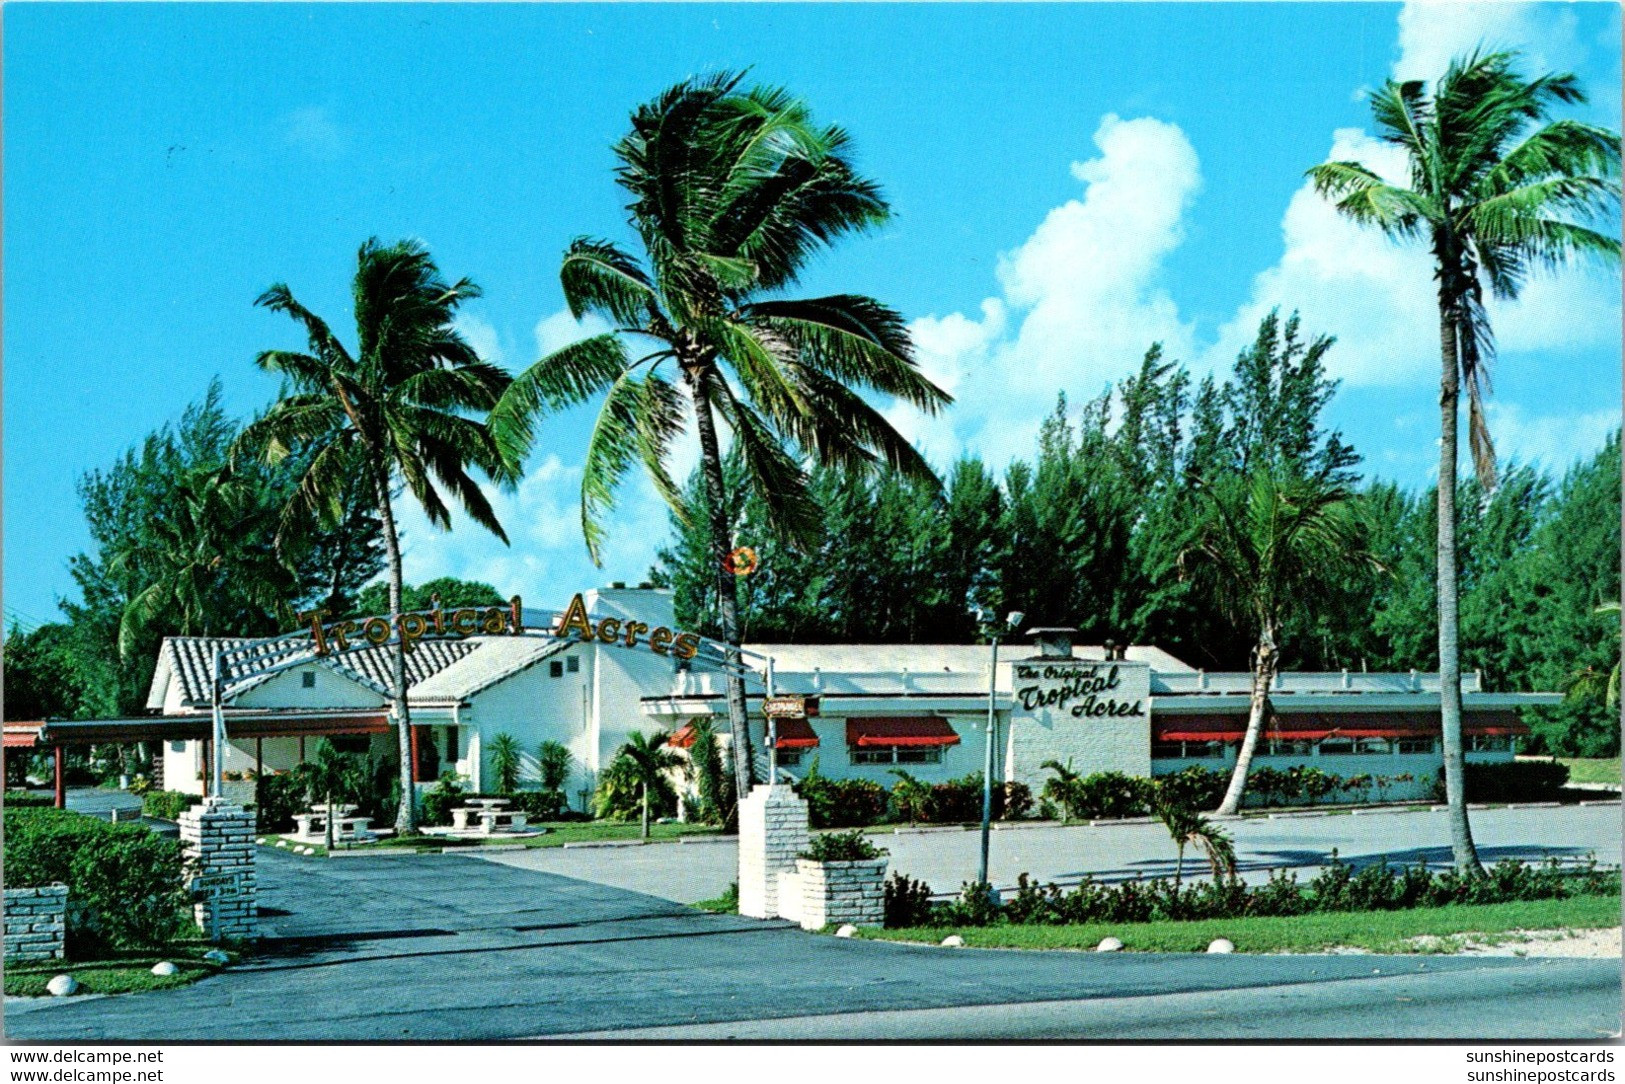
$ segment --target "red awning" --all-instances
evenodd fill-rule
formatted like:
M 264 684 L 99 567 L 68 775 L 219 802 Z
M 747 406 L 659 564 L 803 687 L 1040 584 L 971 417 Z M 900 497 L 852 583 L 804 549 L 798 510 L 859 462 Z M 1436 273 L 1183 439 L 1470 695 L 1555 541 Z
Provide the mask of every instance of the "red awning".
M 1364 712 L 1356 713 L 1309 713 L 1277 714 L 1271 725 L 1265 727 L 1264 737 L 1285 740 L 1319 740 L 1331 737 L 1375 738 L 1439 737 L 1441 732 L 1438 714 L 1426 712 Z M 1242 714 L 1168 715 L 1153 716 L 1152 731 L 1153 742 L 1198 741 L 1241 741 L 1245 734 L 1246 716 Z M 1511 711 L 1464 712 L 1463 731 L 1465 735 L 1524 736 L 1531 732 Z
M 846 723 L 848 746 L 859 748 L 898 746 L 905 747 L 930 747 L 957 744 L 962 740 L 945 718 L 933 716 L 913 716 L 909 717 L 883 717 L 849 718 Z
M 390 732 L 389 715 L 375 710 L 337 710 L 333 711 L 258 711 L 250 713 L 226 713 L 226 726 L 228 738 L 294 737 L 379 734 Z M 72 745 L 111 742 L 130 742 L 152 740 L 200 740 L 212 737 L 212 720 L 206 715 L 158 716 L 123 719 L 48 721 L 43 727 L 42 736 L 46 743 Z
M 3 748 L 31 748 L 36 745 L 41 724 L 37 723 L 8 723 L 4 725 L 3 738 Z
M 781 750 L 795 750 L 813 748 L 819 746 L 819 739 L 807 720 L 786 718 L 776 720 L 777 748 Z

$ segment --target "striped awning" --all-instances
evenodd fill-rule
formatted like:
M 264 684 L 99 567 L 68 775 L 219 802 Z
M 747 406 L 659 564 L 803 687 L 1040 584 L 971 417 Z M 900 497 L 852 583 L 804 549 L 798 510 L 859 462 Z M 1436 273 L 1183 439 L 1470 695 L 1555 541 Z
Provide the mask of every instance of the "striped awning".
M 933 747 L 957 744 L 962 740 L 945 718 L 934 716 L 911 716 L 907 717 L 883 717 L 849 718 L 846 723 L 847 741 L 849 746 L 857 748 L 890 747 Z
M 3 729 L 3 748 L 31 748 L 36 746 L 42 724 L 38 722 L 5 722 Z
M 388 713 L 371 710 L 227 712 L 225 720 L 228 738 L 258 738 L 386 734 L 391 728 Z M 152 740 L 200 740 L 212 737 L 212 721 L 209 715 L 188 715 L 92 720 L 48 721 L 40 727 L 40 743 L 48 745 L 65 744 L 119 743 Z
M 1441 734 L 1440 718 L 1435 712 L 1365 712 L 1361 713 L 1310 713 L 1278 714 L 1264 732 L 1266 738 L 1285 740 L 1320 740 L 1328 738 L 1438 738 Z M 1182 741 L 1241 741 L 1245 734 L 1246 716 L 1238 714 L 1172 714 L 1152 716 L 1152 741 L 1158 743 Z M 1527 736 L 1531 730 L 1511 711 L 1466 711 L 1463 718 L 1464 736 Z

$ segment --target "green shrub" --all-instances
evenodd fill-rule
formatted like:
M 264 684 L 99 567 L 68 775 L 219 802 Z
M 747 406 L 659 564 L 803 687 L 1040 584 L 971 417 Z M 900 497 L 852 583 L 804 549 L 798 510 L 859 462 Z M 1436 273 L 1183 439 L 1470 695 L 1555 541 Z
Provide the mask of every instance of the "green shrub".
M 863 827 L 882 822 L 886 818 L 890 796 L 885 788 L 876 782 L 860 779 L 830 779 L 820 774 L 816 757 L 809 768 L 805 777 L 795 788 L 799 796 L 808 802 L 811 828 L 834 828 Z
M 499 793 L 505 796 L 517 790 L 520 775 L 521 763 L 520 747 L 517 740 L 512 734 L 502 732 L 493 736 L 490 743 L 490 763 Z
M 468 795 L 460 777 L 448 770 L 441 775 L 435 786 L 422 796 L 420 810 L 420 824 L 427 826 L 443 826 L 452 824 L 451 810 L 461 804 Z
M 1193 765 L 1174 773 L 1156 777 L 1155 784 L 1159 795 L 1165 800 L 1186 808 L 1197 810 L 1215 810 L 1221 802 L 1229 782 L 1229 774 Z
M 942 906 L 942 914 L 936 924 L 957 927 L 979 927 L 994 924 L 1001 916 L 1001 909 L 995 901 L 991 885 L 985 882 L 964 882 L 959 898 Z
M 64 882 L 70 888 L 66 930 L 69 954 L 82 957 L 104 947 L 134 947 L 159 944 L 174 936 L 183 926 L 182 851 L 178 841 L 161 837 L 137 824 L 115 825 L 71 812 L 52 809 L 8 809 L 4 819 L 4 867 L 7 887 L 25 887 Z
M 305 812 L 307 805 L 307 798 L 301 778 L 291 772 L 272 775 L 262 775 L 256 782 L 257 829 L 262 832 L 286 832 L 294 827 L 294 815 Z
M 797 854 L 798 858 L 819 862 L 858 861 L 872 860 L 885 855 L 886 851 L 878 847 L 859 830 L 855 829 L 847 832 L 829 833 L 814 837 L 807 848 Z
M 168 821 L 176 821 L 180 815 L 193 805 L 201 803 L 202 799 L 197 795 L 165 790 L 163 791 L 149 791 L 142 795 L 142 809 L 145 816 Z
M 3 801 L 5 807 L 13 809 L 30 808 L 50 808 L 54 806 L 54 797 L 47 795 L 38 794 L 23 790 L 8 790 L 4 792 Z
M 1105 771 L 1092 774 L 1077 781 L 1074 815 L 1081 818 L 1119 818 L 1143 816 L 1149 812 L 1154 785 L 1150 779 L 1129 776 L 1118 771 Z
M 929 924 L 933 909 L 929 885 L 922 881 L 914 880 L 900 873 L 895 873 L 884 885 L 884 927 L 905 927 Z
M 1030 787 L 1025 783 L 1014 781 L 1008 781 L 1002 787 L 1003 807 L 998 815 L 1003 819 L 1014 820 L 1031 818 L 1034 811 L 1034 798 Z M 1000 791 L 995 791 L 995 800 L 1000 796 Z
M 1466 791 L 1468 800 L 1478 802 L 1519 802 L 1556 800 L 1569 778 L 1569 768 L 1562 763 L 1543 761 L 1516 761 L 1501 763 L 1467 763 L 1466 768 Z

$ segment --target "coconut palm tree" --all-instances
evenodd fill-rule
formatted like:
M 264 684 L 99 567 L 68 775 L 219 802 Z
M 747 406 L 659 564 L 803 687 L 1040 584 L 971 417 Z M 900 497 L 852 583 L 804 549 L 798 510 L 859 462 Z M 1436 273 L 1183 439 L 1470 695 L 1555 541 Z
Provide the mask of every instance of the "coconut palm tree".
M 1195 846 L 1207 856 L 1215 881 L 1235 877 L 1237 866 L 1232 838 L 1221 828 L 1189 806 L 1171 799 L 1159 790 L 1153 798 L 1152 807 L 1153 813 L 1169 832 L 1178 849 L 1175 883 L 1176 890 L 1182 882 L 1183 856 L 1188 846 Z
M 482 360 L 451 323 L 460 305 L 480 292 L 468 279 L 447 284 L 422 244 L 406 240 L 386 247 L 374 237 L 361 246 L 352 290 L 357 349 L 352 353 L 322 319 L 299 303 L 285 284 L 273 285 L 256 303 L 294 318 L 308 335 L 308 352 L 269 350 L 257 356 L 260 368 L 283 375 L 291 385 L 265 415 L 245 428 L 235 447 L 275 465 L 301 449 L 304 472 L 284 515 L 283 534 L 336 524 L 342 517 L 352 478 L 364 477 L 379 512 L 387 560 L 391 623 L 402 610 L 403 578 L 394 497 L 402 484 L 438 528 L 450 529 L 450 509 L 440 487 L 448 491 L 469 517 L 506 542 L 507 538 L 484 492 L 469 473 L 470 466 L 501 482 L 513 479 L 486 425 L 467 414 L 489 411 L 509 384 L 508 374 Z M 399 732 L 402 800 L 396 830 L 408 834 L 416 829 L 404 652 L 397 635 L 391 647 L 393 712 Z
M 1178 557 L 1181 575 L 1194 580 L 1236 624 L 1254 637 L 1249 715 L 1236 766 L 1216 814 L 1233 815 L 1238 811 L 1261 732 L 1273 713 L 1269 693 L 1280 667 L 1282 627 L 1294 610 L 1326 594 L 1356 563 L 1381 568 L 1365 547 L 1364 528 L 1347 491 L 1323 473 L 1305 478 L 1263 467 L 1247 475 L 1228 475 L 1201 490 L 1207 500 L 1195 543 Z
M 1565 684 L 1566 699 L 1574 703 L 1592 703 L 1601 705 L 1612 711 L 1618 711 L 1621 701 L 1621 666 L 1617 658 L 1612 668 L 1605 672 L 1589 666 L 1572 674 Z M 1600 616 L 1613 616 L 1616 632 L 1622 605 L 1618 602 L 1609 602 L 1598 606 L 1593 612 Z
M 794 541 L 810 542 L 821 523 L 798 452 L 818 462 L 866 470 L 883 465 L 911 477 L 935 480 L 926 461 L 855 388 L 894 396 L 931 413 L 951 399 L 919 372 L 901 315 L 871 298 L 846 293 L 800 300 L 782 297 L 811 257 L 845 236 L 885 222 L 889 210 L 876 185 L 854 172 L 844 130 L 814 124 L 805 106 L 778 88 L 741 89 L 737 74 L 683 81 L 633 113 L 630 133 L 615 145 L 618 181 L 630 197 L 629 220 L 645 251 L 641 260 L 612 241 L 580 238 L 564 254 L 560 281 L 571 313 L 606 319 L 613 329 L 564 347 L 521 373 L 491 415 L 492 429 L 512 465 L 522 461 L 532 445 L 535 417 L 604 395 L 587 450 L 581 489 L 582 530 L 590 556 L 599 562 L 606 535 L 599 519 L 611 508 L 616 487 L 636 461 L 682 520 L 703 511 L 723 639 L 737 650 L 740 639 L 736 586 L 727 558 L 733 547 L 718 421 L 727 426 L 747 479 L 766 507 L 766 530 Z M 698 438 L 704 509 L 690 509 L 669 471 L 669 455 L 692 414 Z M 730 675 L 726 691 L 738 793 L 747 794 L 754 775 L 742 680 Z
M 668 745 L 669 734 L 661 733 L 651 736 L 634 731 L 627 742 L 620 747 L 608 770 L 613 785 L 619 789 L 637 788 L 641 810 L 641 838 L 648 839 L 650 835 L 650 809 L 652 796 L 658 795 L 665 801 L 675 800 L 670 773 L 684 767 L 684 759 Z
M 1441 344 L 1441 431 L 1438 501 L 1437 570 L 1443 759 L 1454 862 L 1466 872 L 1482 872 L 1467 819 L 1461 722 L 1455 498 L 1457 482 L 1457 415 L 1461 387 L 1467 389 L 1470 449 L 1477 474 L 1487 490 L 1495 484 L 1494 452 L 1483 412 L 1494 342 L 1483 302 L 1486 283 L 1495 297 L 1515 298 L 1532 269 L 1554 269 L 1576 257 L 1618 261 L 1619 238 L 1590 226 L 1619 208 L 1620 136 L 1606 129 L 1574 120 L 1548 120 L 1555 105 L 1585 102 L 1578 80 L 1568 72 L 1525 79 L 1518 70 L 1515 52 L 1474 53 L 1451 63 L 1430 97 L 1425 81 L 1389 81 L 1372 96 L 1373 115 L 1381 138 L 1405 151 L 1409 183 L 1392 183 L 1358 162 L 1328 162 L 1307 171 L 1316 189 L 1353 221 L 1379 229 L 1392 238 L 1426 242 L 1433 260 Z

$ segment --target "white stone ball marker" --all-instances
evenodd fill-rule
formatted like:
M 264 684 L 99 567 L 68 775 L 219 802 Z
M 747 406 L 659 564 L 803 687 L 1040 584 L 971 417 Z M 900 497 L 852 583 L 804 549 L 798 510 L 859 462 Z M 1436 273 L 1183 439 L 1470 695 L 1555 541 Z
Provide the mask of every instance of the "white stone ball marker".
M 150 968 L 153 975 L 162 977 L 176 975 L 179 969 L 173 962 L 167 961 L 161 961 Z
M 1234 952 L 1235 948 L 1234 944 L 1229 940 L 1224 938 L 1219 938 L 1211 942 L 1206 951 L 1210 954 L 1230 954 Z
M 72 975 L 60 974 L 51 978 L 47 984 L 47 990 L 52 996 L 59 997 L 69 996 L 75 993 L 79 987 L 77 980 Z
M 1124 946 L 1122 941 L 1115 937 L 1106 937 L 1101 940 L 1095 951 L 1101 953 L 1117 952 L 1122 950 Z
M 959 948 L 965 945 L 964 939 L 958 935 L 950 935 L 941 942 L 941 947 Z
M 856 933 L 858 928 L 850 924 L 845 924 L 835 931 L 835 936 L 842 938 L 852 938 Z

